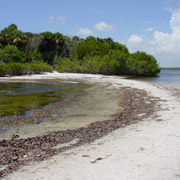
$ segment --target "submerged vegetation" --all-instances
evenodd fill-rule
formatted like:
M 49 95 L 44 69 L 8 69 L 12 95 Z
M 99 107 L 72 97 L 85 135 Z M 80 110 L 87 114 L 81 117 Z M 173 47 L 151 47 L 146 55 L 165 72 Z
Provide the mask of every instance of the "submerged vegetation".
M 0 117 L 11 115 L 18 115 L 25 114 L 27 110 L 31 109 L 35 109 L 39 108 L 39 107 L 49 103 L 58 101 L 59 99 L 58 97 L 54 97 L 46 96 L 46 94 L 40 93 L 36 93 L 38 94 L 28 95 L 22 95 L 12 96 L 14 95 L 8 96 L 0 96 L 1 97 L 0 110 Z
M 66 83 L 46 81 L 46 82 L 28 82 L 24 83 L 12 82 L 5 83 L 7 82 L 0 82 L 0 119 L 5 116 L 7 116 L 14 115 L 12 116 L 25 115 L 28 110 L 37 109 L 43 107 L 48 104 L 58 102 L 62 103 L 65 98 L 68 99 L 72 98 L 76 95 L 81 94 L 85 91 L 84 90 L 89 86 L 84 84 L 78 83 L 79 84 L 73 83 Z M 1 122 L 3 121 L 0 121 L 0 129 L 1 127 Z
M 76 36 L 71 38 L 58 33 L 44 32 L 39 34 L 35 34 L 28 32 L 23 32 L 17 28 L 16 24 L 12 24 L 4 29 L 0 32 L 0 76 L 30 74 L 35 74 L 47 71 L 51 72 L 53 69 L 62 72 L 94 73 L 113 75 L 122 75 L 145 76 L 154 76 L 160 72 L 160 69 L 155 58 L 154 57 L 143 52 L 130 53 L 125 45 L 115 42 L 110 38 L 103 39 L 97 38 L 91 36 L 85 39 L 82 39 Z

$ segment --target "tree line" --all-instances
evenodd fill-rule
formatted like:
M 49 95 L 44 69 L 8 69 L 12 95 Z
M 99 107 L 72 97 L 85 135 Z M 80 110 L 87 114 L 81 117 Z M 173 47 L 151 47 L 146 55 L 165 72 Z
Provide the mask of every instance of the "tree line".
M 144 76 L 154 76 L 160 72 L 160 69 L 155 58 L 151 55 L 144 52 L 129 53 L 128 48 L 124 45 L 114 41 L 110 38 L 100 39 L 102 38 L 96 38 L 91 36 L 85 39 L 82 39 L 76 36 L 72 37 L 65 36 L 58 32 L 57 33 L 45 32 L 38 34 L 27 32 L 23 32 L 17 28 L 16 24 L 12 24 L 0 31 L 0 76 L 16 75 L 41 73 L 42 72 L 56 70 L 60 72 L 94 73 L 110 75 L 121 75 Z

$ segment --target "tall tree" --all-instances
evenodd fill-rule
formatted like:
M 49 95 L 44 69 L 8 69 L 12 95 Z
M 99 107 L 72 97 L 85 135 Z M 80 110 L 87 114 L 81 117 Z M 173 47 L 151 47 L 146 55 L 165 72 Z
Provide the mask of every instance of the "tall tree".
M 27 38 L 26 34 L 19 30 L 18 29 L 16 25 L 14 24 L 12 24 L 10 25 L 6 28 L 3 29 L 0 34 L 0 45 L 1 43 L 4 48 L 7 45 L 12 45 L 16 46 L 19 50 L 24 51 L 25 51 L 25 49 L 27 42 Z
M 65 57 L 68 56 L 68 50 L 66 45 L 65 40 L 62 34 L 58 33 L 52 34 L 54 33 L 49 32 L 45 32 L 40 34 L 41 38 L 41 42 L 39 46 L 39 51 L 41 52 L 43 60 L 44 61 L 51 65 L 54 64 L 54 60 L 56 56 L 59 58 Z
M 41 43 L 41 39 L 42 40 L 39 34 L 27 33 L 26 34 L 28 43 L 27 44 L 25 48 L 26 57 L 26 61 L 29 62 L 34 61 L 32 62 L 37 61 L 42 61 L 42 57 L 40 51 L 39 52 L 39 47 Z

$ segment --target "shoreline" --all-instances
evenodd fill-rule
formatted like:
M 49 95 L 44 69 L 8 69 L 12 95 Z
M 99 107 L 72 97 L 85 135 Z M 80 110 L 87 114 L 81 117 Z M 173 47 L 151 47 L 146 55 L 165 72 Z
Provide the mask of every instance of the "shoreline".
M 127 93 L 126 98 L 124 102 L 127 108 L 124 117 L 122 113 L 118 118 L 121 121 L 111 120 L 103 124 L 108 124 L 108 126 L 103 125 L 104 129 L 102 128 L 102 124 L 96 123 L 92 124 L 91 131 L 89 133 L 93 132 L 92 139 L 86 140 L 89 136 L 87 127 L 80 129 L 75 139 L 69 138 L 67 142 L 71 144 L 60 148 L 69 149 L 64 152 L 56 155 L 41 162 L 32 162 L 30 165 L 22 167 L 16 172 L 5 177 L 8 179 L 22 179 L 28 175 L 30 179 L 59 179 L 60 176 L 63 179 L 75 179 L 79 180 L 84 179 L 88 180 L 89 179 L 109 179 L 118 180 L 121 176 L 121 179 L 177 179 L 179 175 L 174 169 L 177 169 L 180 162 L 178 151 L 180 144 L 179 142 L 180 134 L 179 130 L 180 126 L 179 118 L 180 114 L 179 110 L 180 104 L 177 98 L 174 94 L 173 90 L 169 91 L 158 85 L 155 86 L 148 83 L 129 80 L 119 77 L 114 76 L 92 75 L 79 74 L 61 73 L 55 73 L 51 76 L 49 72 L 48 75 L 35 76 L 36 79 L 44 78 L 72 80 L 74 79 L 92 82 L 100 82 L 104 84 L 108 84 L 111 88 L 124 89 Z M 74 143 L 70 142 L 79 138 L 84 146 L 77 145 L 78 141 Z M 129 118 L 131 121 L 127 126 L 123 121 Z M 107 132 L 107 129 L 110 127 L 114 127 Z M 135 122 L 137 123 L 132 123 L 132 118 Z M 71 149 L 72 145 L 76 146 Z M 81 177 L 79 177 L 79 173 L 81 173 Z

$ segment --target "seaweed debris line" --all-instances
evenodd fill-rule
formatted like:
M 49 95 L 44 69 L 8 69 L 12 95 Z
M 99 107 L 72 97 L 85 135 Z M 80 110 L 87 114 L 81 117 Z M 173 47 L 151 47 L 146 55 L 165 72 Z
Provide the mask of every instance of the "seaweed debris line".
M 179 92 L 166 89 L 161 86 L 157 86 L 146 83 L 123 79 L 118 77 L 109 76 L 74 74 L 56 74 L 56 76 L 48 74 L 48 78 L 75 79 L 91 82 L 100 82 L 105 85 L 110 84 L 111 88 L 116 88 L 124 92 L 121 104 L 124 109 L 111 119 L 95 122 L 85 127 L 70 130 L 56 131 L 42 136 L 38 136 L 24 139 L 18 139 L 15 137 L 10 140 L 4 140 L 0 141 L 1 153 L 0 157 L 1 177 L 10 180 L 16 179 L 23 180 L 24 178 L 28 180 L 43 179 L 43 180 L 50 179 L 56 180 L 60 179 L 93 180 L 97 179 L 101 180 L 108 179 L 114 180 L 125 179 L 178 179 L 180 176 L 179 171 L 180 157 L 179 159 L 180 137 L 180 111 Z

